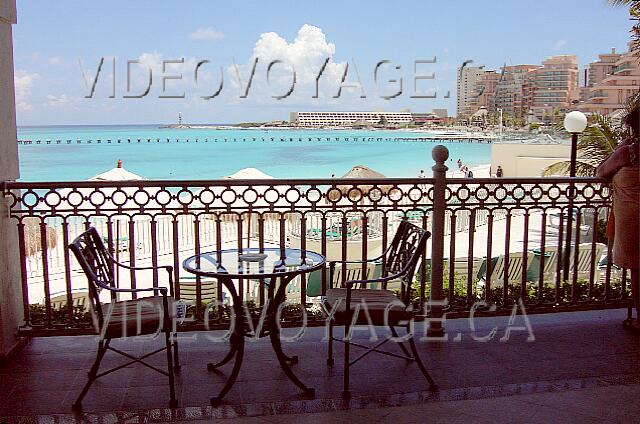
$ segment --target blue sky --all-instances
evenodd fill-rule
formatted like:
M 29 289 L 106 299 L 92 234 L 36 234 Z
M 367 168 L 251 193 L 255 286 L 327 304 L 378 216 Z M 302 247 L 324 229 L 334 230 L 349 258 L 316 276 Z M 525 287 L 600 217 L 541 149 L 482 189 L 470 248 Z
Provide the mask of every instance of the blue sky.
M 455 69 L 467 58 L 493 69 L 506 64 L 536 63 L 553 54 L 576 54 L 582 66 L 613 47 L 625 51 L 631 25 L 625 8 L 610 8 L 604 0 L 568 0 L 352 1 L 303 2 L 299 1 L 141 1 L 18 0 L 18 24 L 14 26 L 14 55 L 19 125 L 173 123 L 180 110 L 186 122 L 211 123 L 288 119 L 289 110 L 400 110 L 425 111 L 443 106 L 455 113 Z M 412 99 L 414 61 L 437 57 L 437 64 L 418 66 L 418 74 L 436 73 L 435 80 L 418 81 L 418 90 L 423 94 L 437 93 L 437 99 Z M 183 81 L 169 80 L 165 94 L 186 94 L 184 99 L 162 99 L 162 60 L 184 58 L 184 64 L 167 66 L 166 75 L 183 73 Z M 152 84 L 145 98 L 125 98 L 127 85 L 127 60 L 141 60 L 142 64 L 131 65 L 131 94 L 141 94 L 147 86 L 148 69 L 152 70 Z M 83 63 L 86 79 L 93 80 L 101 56 L 107 58 L 92 98 L 84 98 L 89 93 L 79 61 Z M 358 82 L 355 69 L 365 91 L 344 87 L 340 98 L 335 98 L 346 62 L 349 66 L 346 83 Z M 259 57 L 254 79 L 247 98 L 240 98 L 255 57 Z M 319 81 L 318 98 L 313 100 L 316 75 L 326 56 L 331 60 Z M 286 93 L 291 84 L 291 64 L 296 70 L 296 84 L 291 95 L 285 99 L 272 98 Z M 388 101 L 381 97 L 398 91 L 398 84 L 383 81 L 402 78 L 403 93 Z M 374 67 L 380 60 L 391 60 L 392 66 L 381 66 L 378 84 L 374 84 Z M 115 57 L 116 98 L 111 99 L 111 67 Z M 201 67 L 198 87 L 193 80 L 197 62 L 207 59 L 212 62 Z M 267 62 L 276 59 L 286 60 L 287 65 L 274 65 L 267 84 Z M 209 100 L 200 98 L 217 91 L 222 73 L 223 83 L 219 96 Z M 241 75 L 239 83 L 234 62 Z

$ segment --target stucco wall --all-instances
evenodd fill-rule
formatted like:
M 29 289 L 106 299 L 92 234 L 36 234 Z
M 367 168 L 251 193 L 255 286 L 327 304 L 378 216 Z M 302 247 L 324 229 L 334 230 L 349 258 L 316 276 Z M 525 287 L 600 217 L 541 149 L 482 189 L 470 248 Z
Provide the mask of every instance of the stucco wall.
M 491 163 L 494 174 L 498 166 L 502 167 L 505 177 L 539 177 L 547 166 L 560 161 L 569 160 L 570 156 L 570 145 L 566 144 L 515 144 L 499 143 L 492 145 Z
M 16 125 L 12 34 L 12 24 L 16 22 L 15 0 L 0 0 L 0 181 L 13 180 L 18 179 L 18 155 L 16 139 Z M 18 326 L 23 323 L 22 302 L 19 265 L 18 238 L 15 222 L 7 218 L 7 203 L 3 196 L 0 201 L 0 359 L 16 346 Z

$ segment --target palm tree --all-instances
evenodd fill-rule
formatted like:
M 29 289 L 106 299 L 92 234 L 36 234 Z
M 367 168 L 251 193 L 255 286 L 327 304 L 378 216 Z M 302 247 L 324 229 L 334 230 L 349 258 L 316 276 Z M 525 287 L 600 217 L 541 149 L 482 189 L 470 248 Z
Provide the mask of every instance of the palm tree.
M 634 25 L 631 30 L 632 36 L 632 41 L 631 50 L 640 56 L 640 2 L 636 0 L 607 0 L 608 4 L 615 6 L 622 6 L 629 7 L 629 11 L 631 16 L 631 20 L 636 21 Z
M 576 163 L 576 176 L 596 176 L 596 168 L 601 162 L 613 152 L 623 138 L 625 134 L 623 129 L 614 125 L 611 118 L 600 115 L 592 115 L 590 118 L 590 123 L 581 136 L 577 146 L 577 153 L 578 159 Z M 570 161 L 563 161 L 551 165 L 544 170 L 543 175 L 547 176 L 554 175 L 569 175 Z

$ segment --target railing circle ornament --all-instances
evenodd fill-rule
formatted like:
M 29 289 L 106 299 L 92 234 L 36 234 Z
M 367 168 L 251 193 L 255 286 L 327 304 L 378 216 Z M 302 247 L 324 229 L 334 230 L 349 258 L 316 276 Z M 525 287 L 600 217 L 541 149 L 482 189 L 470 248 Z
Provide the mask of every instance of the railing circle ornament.
M 544 196 L 543 190 L 541 186 L 539 184 L 533 185 L 530 190 L 530 194 L 529 194 L 533 200 L 537 201 L 541 200 Z
M 22 202 L 27 208 L 31 209 L 36 206 L 39 202 L 39 196 L 32 190 L 28 190 L 23 196 Z
M 589 199 L 590 200 L 594 198 L 596 194 L 596 192 L 593 187 L 589 186 L 585 186 L 582 191 L 582 195 L 585 199 Z
M 410 200 L 414 201 L 415 202 L 420 201 L 424 195 L 422 188 L 418 187 L 412 187 L 408 192 L 407 194 Z
M 296 188 L 292 187 L 287 190 L 285 194 L 285 198 L 291 205 L 295 205 L 301 198 L 301 194 L 300 193 Z
M 227 187 L 221 192 L 220 197 L 221 202 L 228 206 L 232 205 L 236 200 L 238 197 L 236 192 L 231 188 Z
M 312 203 L 316 203 L 320 201 L 322 198 L 322 193 L 318 188 L 314 187 L 313 187 L 311 188 L 310 188 L 306 191 L 305 196 L 307 200 L 308 201 Z
M 526 195 L 525 188 L 520 185 L 516 185 L 513 189 L 513 199 L 519 202 L 525 199 Z
M 57 191 L 49 191 L 44 197 L 44 203 L 48 206 L 54 208 L 60 206 L 62 202 L 62 198 L 61 194 Z
M 548 191 L 548 197 L 552 200 L 558 200 L 561 196 L 562 192 L 559 187 L 554 185 L 555 186 L 550 187 Z
M 216 196 L 213 191 L 209 188 L 205 188 L 199 192 L 198 195 L 198 200 L 205 206 L 209 206 L 213 204 L 215 200 Z
M 329 201 L 331 203 L 335 204 L 339 202 L 342 198 L 342 192 L 338 188 L 334 187 L 327 192 L 326 197 Z M 370 195 L 373 190 L 377 189 L 375 188 L 370 191 Z M 380 190 L 378 188 L 377 190 L 380 191 Z M 380 196 L 381 196 L 381 192 L 380 192 Z
M 90 203 L 94 206 L 99 207 L 104 205 L 106 201 L 106 197 L 105 194 L 97 189 L 94 190 L 94 191 L 89 194 L 88 199 Z
M 82 194 L 77 188 L 73 188 L 67 195 L 67 203 L 74 208 L 76 208 L 82 204 L 84 200 L 84 196 Z
M 156 193 L 155 198 L 157 203 L 161 206 L 168 206 L 171 202 L 173 196 L 166 188 L 162 188 Z
M 120 208 L 125 205 L 129 199 L 129 198 L 126 192 L 121 188 L 117 188 L 113 193 L 111 196 L 111 199 L 114 204 L 115 205 Z
M 489 199 L 490 195 L 489 189 L 487 187 L 481 186 L 476 189 L 475 195 L 477 199 L 483 202 Z
M 362 191 L 359 187 L 355 186 L 357 187 L 352 187 L 348 190 L 347 195 L 349 199 L 353 202 L 359 202 L 363 197 L 363 193 Z
M 503 187 L 501 186 L 496 188 L 494 191 L 494 196 L 495 198 L 498 202 L 503 201 L 507 198 L 508 194 L 508 191 Z
M 186 188 L 182 188 L 176 195 L 178 202 L 184 206 L 188 206 L 193 202 L 194 196 L 192 192 L 188 189 Z
M 247 204 L 248 205 L 253 205 L 259 198 L 258 192 L 254 189 L 250 187 L 250 188 L 246 189 L 242 194 L 242 198 Z
M 144 206 L 148 204 L 150 199 L 150 197 L 148 193 L 144 191 L 142 187 L 141 187 L 133 194 L 133 198 L 134 202 L 140 206 Z
M 470 198 L 470 191 L 468 187 L 464 186 L 460 186 L 456 192 L 456 196 L 462 203 Z
M 274 187 L 270 187 L 264 192 L 263 196 L 266 202 L 273 206 L 277 203 L 280 198 L 280 192 L 276 189 Z
M 378 187 L 376 186 L 374 187 L 373 187 L 368 191 L 367 196 L 370 200 L 371 202 L 375 203 L 380 201 L 384 195 L 382 190 Z
M 397 202 L 401 200 L 404 196 L 404 195 L 401 189 L 396 185 L 393 185 L 389 190 L 388 195 L 390 200 L 394 202 Z

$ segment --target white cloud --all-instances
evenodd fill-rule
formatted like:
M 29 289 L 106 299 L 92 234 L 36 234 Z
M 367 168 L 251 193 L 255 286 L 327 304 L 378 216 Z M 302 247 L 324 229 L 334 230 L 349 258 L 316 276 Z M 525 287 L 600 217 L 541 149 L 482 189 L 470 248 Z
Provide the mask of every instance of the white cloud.
M 228 67 L 232 85 L 240 92 L 244 93 L 255 59 L 259 59 L 255 76 L 248 97 L 256 99 L 260 102 L 274 102 L 272 95 L 282 95 L 290 88 L 292 81 L 291 66 L 296 71 L 296 84 L 292 95 L 285 100 L 290 101 L 296 99 L 314 104 L 323 103 L 333 103 L 337 100 L 332 98 L 337 92 L 341 78 L 347 62 L 337 62 L 333 60 L 336 50 L 335 44 L 328 42 L 322 29 L 305 23 L 298 31 L 293 41 L 289 42 L 277 33 L 271 32 L 261 34 L 255 45 L 249 63 L 238 66 L 242 81 L 242 87 L 239 83 L 235 66 Z M 266 80 L 266 69 L 269 63 L 274 60 L 280 60 L 284 63 L 273 68 L 270 77 L 269 85 Z M 312 99 L 316 89 L 316 79 L 327 58 L 329 60 L 319 80 L 319 99 Z M 346 99 L 357 97 L 361 92 L 351 90 L 343 90 L 342 96 Z M 347 82 L 357 82 L 355 70 L 350 62 Z
M 558 51 L 562 49 L 567 46 L 568 42 L 564 39 L 560 39 L 555 42 L 553 48 L 554 50 Z
M 48 59 L 48 64 L 53 65 L 59 65 L 63 64 L 63 60 L 61 57 L 57 56 L 53 56 Z
M 57 108 L 66 107 L 72 105 L 72 99 L 65 94 L 57 96 L 50 94 L 46 96 L 47 101 L 46 102 L 46 106 Z
M 224 35 L 221 31 L 217 30 L 212 27 L 202 28 L 198 29 L 189 35 L 192 40 L 205 41 L 218 41 L 223 39 Z
M 16 106 L 19 111 L 30 111 L 33 109 L 33 105 L 29 102 L 29 98 L 34 82 L 40 78 L 39 74 L 35 73 L 30 73 L 23 70 L 15 70 L 14 79 L 16 102 Z

